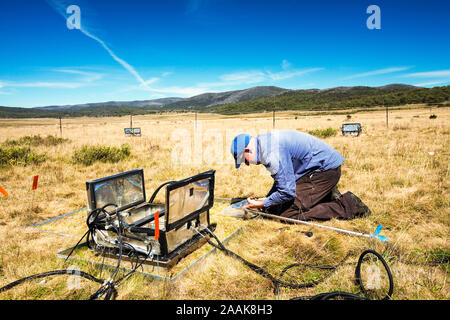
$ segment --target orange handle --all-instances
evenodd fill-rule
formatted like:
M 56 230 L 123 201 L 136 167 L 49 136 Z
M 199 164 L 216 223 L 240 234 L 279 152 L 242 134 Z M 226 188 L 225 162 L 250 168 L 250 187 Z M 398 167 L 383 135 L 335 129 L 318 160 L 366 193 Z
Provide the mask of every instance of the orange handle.
M 159 238 L 159 211 L 160 210 L 156 211 L 154 216 L 155 226 L 155 240 L 158 240 Z

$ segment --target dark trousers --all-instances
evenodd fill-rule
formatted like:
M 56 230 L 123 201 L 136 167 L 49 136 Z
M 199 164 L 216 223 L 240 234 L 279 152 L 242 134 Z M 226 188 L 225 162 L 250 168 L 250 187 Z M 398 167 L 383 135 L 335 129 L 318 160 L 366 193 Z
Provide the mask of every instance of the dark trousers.
M 300 220 L 328 220 L 333 218 L 346 219 L 354 219 L 356 212 L 356 207 L 349 193 L 346 193 L 336 199 L 331 199 L 331 191 L 333 187 L 337 185 L 341 175 L 340 165 L 338 168 L 320 172 L 314 172 L 307 174 L 296 181 L 296 197 L 292 200 L 282 204 L 269 207 L 268 212 L 272 214 L 280 215 L 284 217 Z

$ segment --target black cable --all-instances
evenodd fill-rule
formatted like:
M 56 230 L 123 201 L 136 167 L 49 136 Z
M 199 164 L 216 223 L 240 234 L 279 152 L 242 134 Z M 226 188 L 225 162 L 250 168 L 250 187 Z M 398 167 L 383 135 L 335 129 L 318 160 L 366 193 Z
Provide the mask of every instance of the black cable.
M 373 250 L 366 250 L 359 257 L 357 266 L 355 270 L 355 276 L 356 280 L 359 285 L 362 292 L 367 299 L 368 295 L 366 290 L 362 282 L 361 275 L 361 267 L 364 257 L 368 254 L 372 254 L 376 256 L 382 263 L 384 267 L 387 272 L 389 280 L 389 290 L 386 296 L 382 299 L 380 300 L 387 300 L 391 298 L 393 291 L 394 286 L 392 274 L 389 268 L 389 267 L 383 257 L 377 252 Z
M 340 298 L 344 300 L 367 300 L 366 298 L 359 295 L 346 292 L 339 291 L 335 291 L 333 292 L 323 293 L 313 296 L 309 296 L 301 297 L 303 296 L 293 298 L 290 300 L 329 300 L 337 298 Z
M 274 286 L 274 294 L 278 294 L 279 290 L 279 287 L 287 287 L 295 289 L 308 288 L 313 287 L 317 285 L 326 279 L 331 276 L 332 272 L 320 279 L 312 282 L 299 284 L 286 282 L 276 278 L 264 269 L 248 261 L 237 254 L 227 249 L 220 241 L 215 234 L 208 229 L 206 229 L 209 234 L 217 241 L 217 245 L 205 237 L 206 241 L 211 245 L 223 251 L 227 254 L 233 257 L 238 259 L 251 269 L 262 276 L 267 278 L 271 280 Z M 335 270 L 340 266 L 349 258 L 349 253 L 342 261 L 332 268 Z
M 67 274 L 79 276 L 95 282 L 103 284 L 104 280 L 99 279 L 85 272 L 76 270 L 69 269 L 67 270 L 56 270 L 37 274 L 20 279 L 15 281 L 0 288 L 0 293 L 7 290 L 11 289 L 16 286 L 27 281 L 33 280 L 55 275 L 65 275 Z
M 164 187 L 164 186 L 174 182 L 176 181 L 168 181 L 162 184 L 155 190 L 150 199 L 148 202 L 150 203 L 154 203 L 153 202 L 156 197 L 156 196 L 162 187 Z
M 89 243 L 89 236 L 93 234 L 94 230 L 99 226 L 106 226 L 111 216 L 116 215 L 118 223 L 118 228 L 115 227 L 113 223 L 110 224 L 118 234 L 119 257 L 117 267 L 107 281 L 95 277 L 87 273 L 76 270 L 56 270 L 30 276 L 17 280 L 0 288 L 0 292 L 6 291 L 24 282 L 54 275 L 58 275 L 69 274 L 83 277 L 89 280 L 103 284 L 95 293 L 90 296 L 90 299 L 96 299 L 100 297 L 106 292 L 105 301 L 115 297 L 117 293 L 114 280 L 118 273 L 122 257 L 122 249 L 125 245 L 123 242 L 121 231 L 124 229 L 120 218 L 117 214 L 117 211 L 113 213 L 106 211 L 106 207 L 113 206 L 117 209 L 117 205 L 109 203 L 100 208 L 93 210 L 89 215 L 86 222 L 88 226 L 88 230 L 80 239 L 66 258 L 64 264 L 85 237 Z M 138 260 L 136 264 L 138 267 Z
M 241 261 L 257 273 L 271 280 L 274 285 L 274 294 L 279 294 L 279 287 L 288 287 L 297 289 L 314 287 L 328 278 L 341 266 L 344 265 L 350 254 L 349 252 L 343 260 L 334 266 L 317 266 L 301 263 L 292 264 L 284 268 L 279 278 L 277 279 L 264 269 L 246 260 L 235 253 L 225 248 L 216 235 L 207 228 L 206 229 L 207 233 L 214 238 L 218 242 L 216 244 L 209 240 L 211 239 L 205 238 L 208 243 L 216 248 L 221 250 L 228 255 L 236 258 Z M 382 300 L 390 299 L 392 295 L 394 286 L 392 274 L 386 262 L 380 254 L 373 250 L 366 250 L 360 255 L 355 272 L 356 281 L 357 281 L 364 296 L 345 292 L 337 291 L 326 293 L 322 293 L 318 295 L 309 297 L 297 297 L 292 300 L 303 300 L 307 299 L 312 300 L 325 300 L 337 298 L 349 300 L 365 300 L 369 298 L 361 279 L 361 268 L 362 262 L 367 261 L 366 255 L 373 254 L 382 262 L 389 278 L 389 288 L 388 293 Z M 320 279 L 308 283 L 298 284 L 289 283 L 281 280 L 286 271 L 295 266 L 306 266 L 306 267 L 322 269 L 334 270 Z M 355 263 L 346 263 L 350 265 Z M 202 232 L 196 231 L 199 232 L 202 236 Z
M 137 260 L 135 268 L 134 268 L 127 274 L 121 278 L 115 281 L 115 285 L 116 287 L 119 283 L 127 278 L 137 271 L 137 269 L 141 267 L 146 260 L 150 257 L 152 251 L 152 247 L 151 244 L 149 249 L 148 250 L 148 254 L 144 257 L 146 258 L 142 259 L 140 263 L 138 264 L 139 259 L 137 255 Z

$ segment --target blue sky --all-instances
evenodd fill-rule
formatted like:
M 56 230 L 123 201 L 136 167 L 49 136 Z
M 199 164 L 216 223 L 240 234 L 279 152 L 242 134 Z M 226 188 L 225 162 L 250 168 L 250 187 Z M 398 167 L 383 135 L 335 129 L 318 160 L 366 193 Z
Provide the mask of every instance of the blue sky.
M 187 97 L 202 93 L 241 89 L 263 85 L 272 85 L 292 89 L 324 88 L 359 85 L 378 86 L 393 83 L 402 83 L 430 87 L 450 84 L 450 1 L 444 0 L 417 1 L 409 0 L 384 1 L 374 0 L 311 1 L 197 0 L 97 1 L 75 0 L 1 0 L 0 5 L 0 106 L 27 107 L 122 100 L 142 100 L 173 96 Z M 70 15 L 66 11 L 68 5 L 78 5 L 81 13 L 81 29 L 68 29 L 66 21 Z M 378 5 L 381 13 L 381 29 L 369 29 L 365 23 L 372 14 L 365 12 L 370 5 Z

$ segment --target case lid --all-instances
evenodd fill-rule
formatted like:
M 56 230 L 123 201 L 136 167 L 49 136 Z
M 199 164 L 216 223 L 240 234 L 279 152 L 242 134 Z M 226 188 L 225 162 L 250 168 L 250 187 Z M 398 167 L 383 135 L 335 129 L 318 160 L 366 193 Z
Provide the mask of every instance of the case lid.
M 173 182 L 166 187 L 166 201 L 165 205 L 166 227 L 165 225 L 166 232 L 179 227 L 188 221 L 195 219 L 202 213 L 210 209 L 214 203 L 214 180 L 215 170 L 210 170 L 180 181 Z
M 100 208 L 109 203 L 113 203 L 118 205 L 118 211 L 121 211 L 145 202 L 146 197 L 145 192 L 143 169 L 137 169 L 99 179 L 86 182 L 86 186 L 88 201 L 88 210 L 91 211 L 97 208 Z

